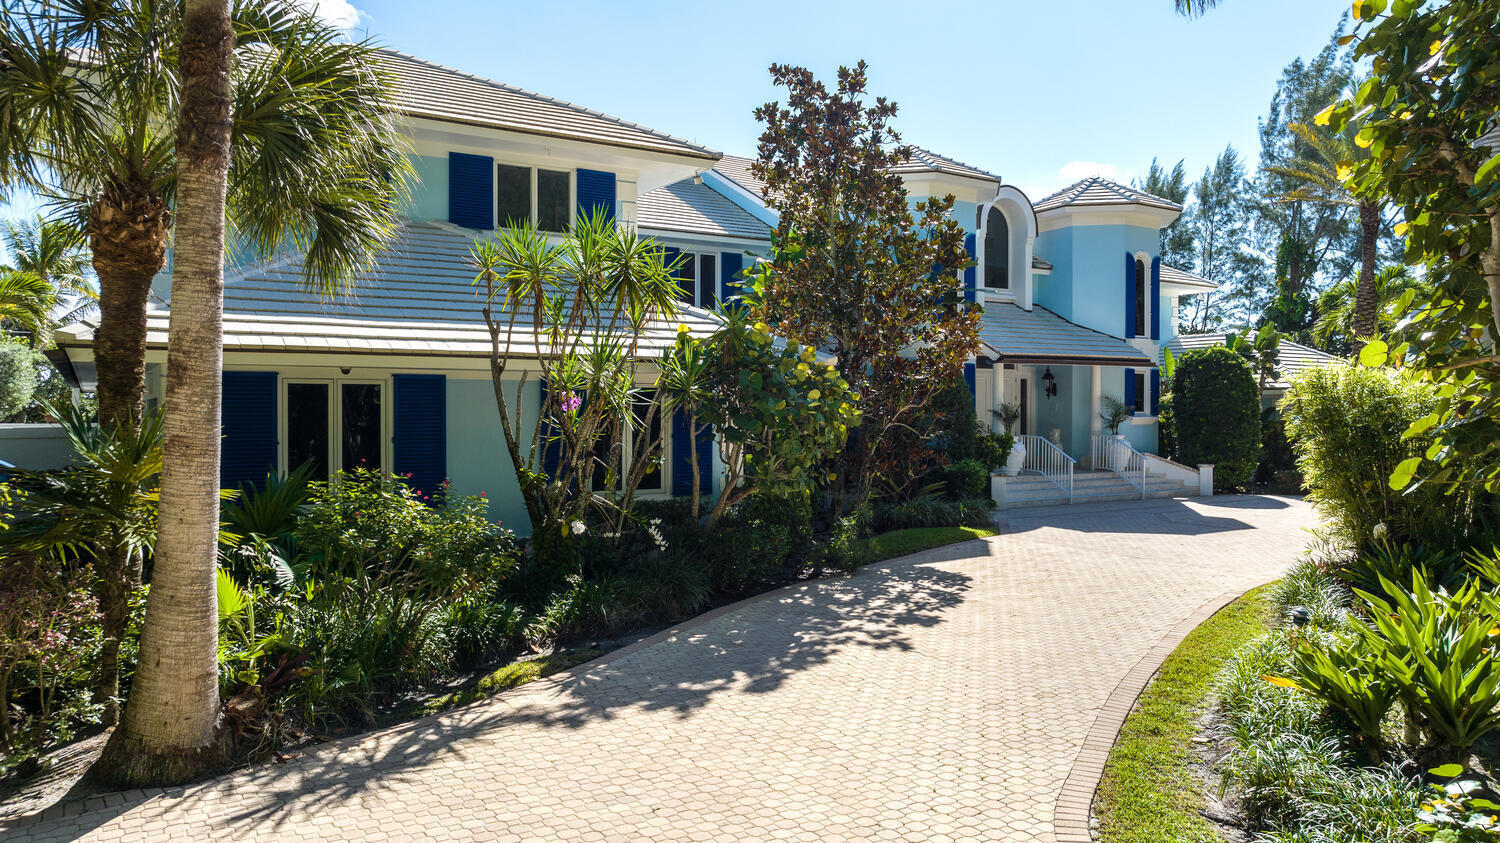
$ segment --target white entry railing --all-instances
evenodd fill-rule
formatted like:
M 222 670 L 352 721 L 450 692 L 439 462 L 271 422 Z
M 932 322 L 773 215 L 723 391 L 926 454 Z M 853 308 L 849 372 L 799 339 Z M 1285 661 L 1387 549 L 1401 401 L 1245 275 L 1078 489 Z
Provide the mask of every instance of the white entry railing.
M 1025 449 L 1023 471 L 1035 471 L 1041 474 L 1067 495 L 1069 503 L 1072 503 L 1074 470 L 1076 461 L 1051 441 L 1041 436 L 1024 434 L 1016 437 Z
M 1106 434 L 1093 436 L 1090 465 L 1095 470 L 1110 470 L 1117 474 L 1145 497 L 1146 481 L 1146 460 L 1144 455 L 1133 447 L 1127 440 Z

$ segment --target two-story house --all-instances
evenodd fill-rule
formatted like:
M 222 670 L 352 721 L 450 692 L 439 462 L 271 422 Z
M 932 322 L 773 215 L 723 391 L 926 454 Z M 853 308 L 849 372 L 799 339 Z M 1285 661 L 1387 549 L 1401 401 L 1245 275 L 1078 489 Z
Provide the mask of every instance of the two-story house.
M 678 274 L 684 308 L 677 319 L 648 328 L 641 355 L 652 359 L 673 343 L 680 323 L 702 336 L 715 327 L 708 309 L 750 259 L 769 250 L 770 227 L 704 181 L 721 154 L 688 141 L 561 101 L 387 50 L 381 58 L 396 81 L 396 101 L 408 135 L 415 175 L 400 231 L 346 298 L 322 301 L 301 288 L 299 255 L 277 255 L 228 268 L 225 289 L 222 484 L 231 488 L 310 461 L 320 476 L 360 466 L 411 475 L 412 486 L 429 493 L 447 481 L 455 493 L 488 495 L 492 514 L 524 535 L 530 528 L 501 435 L 488 361 L 490 343 L 468 258 L 472 245 L 512 219 L 530 220 L 542 231 L 561 235 L 581 214 L 600 207 L 663 245 L 670 260 L 686 254 Z M 647 478 L 642 494 L 685 494 L 692 481 L 686 420 L 674 417 L 665 440 L 664 469 Z M 161 401 L 171 297 L 169 272 L 156 283 L 149 321 L 148 402 Z M 93 324 L 83 323 L 59 332 L 58 343 L 74 382 L 90 390 L 93 378 Z M 523 430 L 534 426 L 542 395 L 533 371 L 521 400 Z M 713 489 L 716 450 L 699 441 L 701 483 Z M 523 356 L 537 338 L 517 335 L 511 343 Z

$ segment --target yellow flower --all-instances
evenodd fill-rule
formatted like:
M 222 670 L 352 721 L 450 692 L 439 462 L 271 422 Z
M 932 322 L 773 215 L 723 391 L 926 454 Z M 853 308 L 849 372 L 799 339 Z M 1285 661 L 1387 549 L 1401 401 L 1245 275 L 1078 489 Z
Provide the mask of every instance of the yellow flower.
M 685 324 L 679 324 L 678 328 L 677 330 L 679 334 L 684 334 L 689 332 L 690 328 Z

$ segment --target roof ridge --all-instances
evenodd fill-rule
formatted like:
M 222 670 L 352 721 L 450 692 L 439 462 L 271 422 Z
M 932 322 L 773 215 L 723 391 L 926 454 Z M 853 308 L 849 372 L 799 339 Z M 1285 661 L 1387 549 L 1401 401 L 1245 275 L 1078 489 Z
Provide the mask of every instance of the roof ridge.
M 721 152 L 686 139 L 565 100 L 455 68 L 388 47 L 382 47 L 376 51 L 387 53 L 443 71 L 467 78 L 485 84 L 605 120 L 652 135 L 660 139 L 679 143 L 705 153 L 722 156 Z

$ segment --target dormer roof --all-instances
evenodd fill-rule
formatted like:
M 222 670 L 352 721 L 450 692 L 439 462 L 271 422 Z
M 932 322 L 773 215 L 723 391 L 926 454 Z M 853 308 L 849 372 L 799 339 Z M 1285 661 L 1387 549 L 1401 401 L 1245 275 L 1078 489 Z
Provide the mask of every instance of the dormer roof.
M 1075 183 L 1037 202 L 1034 207 L 1038 213 L 1065 208 L 1120 206 L 1135 205 L 1175 212 L 1182 212 L 1182 206 L 1167 199 L 1097 176 L 1091 176 Z
M 394 81 L 396 109 L 405 115 L 479 127 L 717 161 L 721 154 L 712 149 L 568 102 L 470 74 L 389 49 L 378 50 L 379 61 Z

